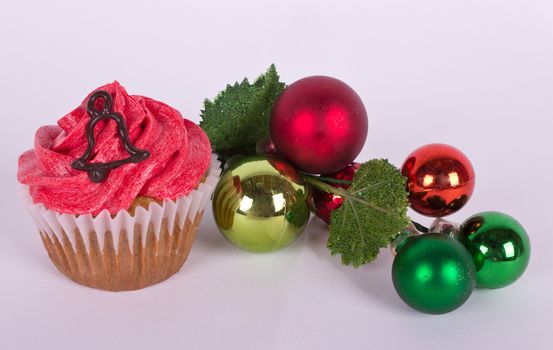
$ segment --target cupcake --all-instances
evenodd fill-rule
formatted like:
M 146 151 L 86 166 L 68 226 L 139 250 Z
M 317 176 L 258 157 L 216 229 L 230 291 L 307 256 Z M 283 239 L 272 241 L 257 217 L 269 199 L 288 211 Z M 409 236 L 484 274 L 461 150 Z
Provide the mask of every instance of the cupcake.
M 179 271 L 188 256 L 202 217 L 203 211 L 217 182 L 219 163 L 212 157 L 210 143 L 204 132 L 194 123 L 183 118 L 177 110 L 163 103 L 143 96 L 129 95 L 119 83 L 113 82 L 94 91 L 74 110 L 57 121 L 58 125 L 43 126 L 37 130 L 33 149 L 22 154 L 19 159 L 17 177 L 22 186 L 22 197 L 37 227 L 50 259 L 63 274 L 78 283 L 95 288 L 112 291 L 135 290 L 161 282 Z

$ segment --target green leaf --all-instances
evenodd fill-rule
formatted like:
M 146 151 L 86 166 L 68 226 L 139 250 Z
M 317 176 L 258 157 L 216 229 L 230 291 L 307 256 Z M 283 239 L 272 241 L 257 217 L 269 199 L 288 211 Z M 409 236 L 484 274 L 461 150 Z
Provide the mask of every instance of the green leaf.
M 406 187 L 406 179 L 401 175 L 400 171 L 386 160 L 380 159 L 368 161 L 360 166 L 354 177 L 352 185 L 346 191 L 342 190 L 343 204 L 331 214 L 329 239 L 327 245 L 333 255 L 340 254 L 343 264 L 358 267 L 375 259 L 379 252 L 380 248 L 384 248 L 401 230 L 408 226 L 410 221 L 406 214 L 408 203 Z
M 245 78 L 241 83 L 237 82 L 233 85 L 229 85 L 212 101 L 205 99 L 204 108 L 201 113 L 202 120 L 200 125 L 208 136 L 215 152 L 221 154 L 255 154 L 255 147 L 258 140 L 269 135 L 269 125 L 272 108 L 276 100 L 285 88 L 285 84 L 279 81 L 279 76 L 274 64 L 269 67 L 266 73 L 257 78 L 252 85 Z

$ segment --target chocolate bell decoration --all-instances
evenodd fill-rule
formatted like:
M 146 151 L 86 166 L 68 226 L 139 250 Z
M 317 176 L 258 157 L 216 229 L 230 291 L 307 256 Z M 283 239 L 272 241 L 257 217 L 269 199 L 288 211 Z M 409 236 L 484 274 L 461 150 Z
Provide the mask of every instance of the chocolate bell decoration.
M 124 118 L 118 113 L 112 111 L 112 99 L 110 94 L 102 89 L 94 93 L 90 98 L 87 105 L 87 111 L 91 118 L 87 126 L 86 132 L 88 144 L 86 151 L 83 155 L 72 163 L 72 167 L 78 170 L 87 171 L 91 182 L 99 183 L 105 180 L 111 170 L 125 164 L 132 163 L 138 163 L 148 158 L 151 154 L 146 150 L 136 149 L 132 144 L 129 137 L 127 127 Z M 130 155 L 128 158 L 113 161 L 104 163 L 100 162 L 94 163 L 89 162 L 91 156 L 95 145 L 94 130 L 97 123 L 105 119 L 113 119 L 117 124 L 117 130 L 125 149 Z M 95 108 L 94 103 L 99 98 L 104 99 L 104 105 L 101 111 Z

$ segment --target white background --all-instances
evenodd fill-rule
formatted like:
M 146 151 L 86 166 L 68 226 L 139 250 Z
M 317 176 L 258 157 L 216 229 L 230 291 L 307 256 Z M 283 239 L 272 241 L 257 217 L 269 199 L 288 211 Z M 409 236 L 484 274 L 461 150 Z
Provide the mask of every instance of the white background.
M 553 189 L 553 1 L 434 0 L 338 1 L 204 1 L 166 3 L 162 1 L 2 1 L 0 8 L 1 215 L 0 254 L 0 349 L 382 349 L 386 348 L 431 349 L 551 349 L 553 345 L 552 207 Z M 274 254 L 260 255 L 243 252 L 228 244 L 216 230 L 210 211 L 205 216 L 198 239 L 183 270 L 166 282 L 137 292 L 109 293 L 82 287 L 63 277 L 50 262 L 32 223 L 16 196 L 16 166 L 18 154 L 32 147 L 35 128 L 52 123 L 76 106 L 93 89 L 117 78 L 131 93 L 146 95 L 171 104 L 196 122 L 205 97 L 212 97 L 227 84 L 262 72 L 274 61 L 287 83 L 312 74 L 330 75 L 348 82 L 362 97 L 369 113 L 369 137 L 359 160 L 385 156 L 399 166 L 408 153 L 424 143 L 445 142 L 461 148 L 472 161 L 477 173 L 477 188 L 468 206 L 451 218 L 459 222 L 481 210 L 500 210 L 515 216 L 528 230 L 532 243 L 532 257 L 526 274 L 512 286 L 499 290 L 477 290 L 464 306 L 449 315 L 429 316 L 410 309 L 395 295 L 390 276 L 392 255 L 384 250 L 378 260 L 357 270 L 343 266 L 325 250 L 327 233 L 321 221 L 314 220 L 296 245 Z M 417 217 L 427 225 L 431 220 Z

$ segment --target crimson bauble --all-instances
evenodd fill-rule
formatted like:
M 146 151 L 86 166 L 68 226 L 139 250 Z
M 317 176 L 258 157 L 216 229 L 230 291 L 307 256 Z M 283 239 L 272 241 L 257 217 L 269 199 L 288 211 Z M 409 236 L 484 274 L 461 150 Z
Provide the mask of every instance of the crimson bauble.
M 443 144 L 428 144 L 417 149 L 408 156 L 402 167 L 402 173 L 407 179 L 407 185 L 409 193 L 409 199 L 411 208 L 423 215 L 434 217 L 439 217 L 451 214 L 463 207 L 470 198 L 473 192 L 475 184 L 475 174 L 470 161 L 461 151 L 454 147 Z
M 274 106 L 270 126 L 271 138 L 279 153 L 298 168 L 308 173 L 325 174 L 341 170 L 353 161 L 362 149 L 366 139 L 368 128 L 368 122 L 366 110 L 360 98 L 354 90 L 342 81 L 334 78 L 322 76 L 313 76 L 299 80 L 287 87 L 278 99 Z
M 336 195 L 313 188 L 311 195 L 312 197 L 312 204 L 315 210 L 315 214 L 320 218 L 327 223 L 330 223 L 330 217 L 333 211 L 342 205 L 343 201 L 341 196 Z M 349 165 L 345 168 L 337 172 L 331 174 L 323 175 L 324 177 L 329 178 L 348 181 L 353 181 L 353 178 L 360 165 L 359 163 L 354 163 Z M 332 186 L 346 189 L 351 186 L 348 184 L 331 184 Z

